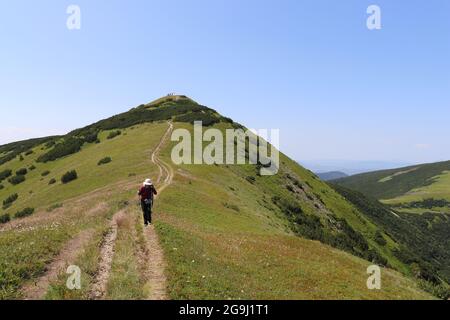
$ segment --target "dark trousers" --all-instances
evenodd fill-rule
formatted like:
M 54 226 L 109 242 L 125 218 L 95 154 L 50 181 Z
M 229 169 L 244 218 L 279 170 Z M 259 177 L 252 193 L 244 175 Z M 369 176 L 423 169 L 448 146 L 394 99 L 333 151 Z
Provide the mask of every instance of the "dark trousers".
M 150 199 L 149 203 L 145 203 L 145 201 L 141 200 L 141 205 L 143 213 L 144 221 L 144 222 L 146 225 L 152 223 L 152 202 Z

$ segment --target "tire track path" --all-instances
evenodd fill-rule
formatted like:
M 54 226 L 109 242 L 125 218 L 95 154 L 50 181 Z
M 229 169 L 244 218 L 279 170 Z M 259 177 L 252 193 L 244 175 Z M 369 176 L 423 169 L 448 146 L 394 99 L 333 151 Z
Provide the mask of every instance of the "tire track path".
M 147 297 L 148 300 L 163 300 L 167 299 L 167 294 L 166 290 L 167 286 L 167 279 L 164 272 L 166 267 L 163 250 L 160 244 L 158 236 L 152 224 L 144 229 L 144 235 L 146 240 L 147 250 L 147 257 L 146 255 L 147 265 L 145 276 L 147 282 L 146 287 L 148 287 L 150 292 Z M 158 190 L 158 195 L 173 182 L 174 172 L 171 166 L 159 158 L 159 155 L 162 148 L 167 141 L 173 129 L 173 124 L 169 122 L 169 127 L 158 145 L 154 150 L 151 156 L 151 161 L 159 167 L 159 175 L 157 180 Z

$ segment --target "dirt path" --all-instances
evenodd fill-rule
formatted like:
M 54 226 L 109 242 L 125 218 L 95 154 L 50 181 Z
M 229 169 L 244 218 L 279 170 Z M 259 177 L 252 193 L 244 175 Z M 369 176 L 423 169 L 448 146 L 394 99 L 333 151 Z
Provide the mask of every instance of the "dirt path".
M 166 278 L 164 273 L 165 267 L 165 262 L 162 248 L 160 246 L 157 234 L 153 226 L 150 226 L 144 229 L 144 234 L 146 241 L 147 250 L 145 250 L 146 254 L 144 258 L 145 268 L 144 275 L 147 282 L 146 287 L 149 289 L 148 300 L 162 300 L 166 299 Z M 105 237 L 101 249 L 100 260 L 96 277 L 89 296 L 92 299 L 104 299 L 107 292 L 107 286 L 114 256 L 114 250 L 118 227 L 117 221 L 120 220 L 124 212 L 120 211 L 114 215 L 111 225 L 110 231 Z M 173 124 L 169 122 L 169 127 L 154 150 L 151 156 L 151 161 L 160 168 L 157 183 L 159 193 L 161 193 L 166 187 L 172 183 L 174 173 L 172 168 L 158 157 L 161 150 L 173 130 Z
M 150 292 L 147 298 L 150 300 L 163 300 L 167 299 L 166 286 L 167 288 L 167 280 L 164 272 L 166 264 L 165 263 L 163 251 L 160 245 L 158 237 L 153 225 L 152 225 L 144 229 L 144 234 L 147 241 L 147 268 L 145 274 L 147 281 L 146 287 L 148 287 Z M 161 160 L 158 156 L 162 148 L 169 137 L 173 129 L 173 124 L 169 121 L 169 127 L 160 142 L 151 155 L 152 162 L 159 167 L 159 175 L 157 181 L 159 195 L 168 186 L 172 183 L 174 172 L 170 165 Z
M 151 161 L 159 167 L 159 173 L 157 181 L 159 192 L 162 192 L 166 187 L 172 183 L 173 178 L 174 174 L 173 170 L 170 165 L 169 165 L 159 158 L 158 156 L 162 148 L 167 141 L 173 129 L 173 125 L 170 121 L 168 129 L 153 152 L 151 156 Z M 161 185 L 161 180 L 163 181 Z
M 102 245 L 100 249 L 100 261 L 98 266 L 98 270 L 90 293 L 88 298 L 96 300 L 104 298 L 106 294 L 109 277 L 114 254 L 115 241 L 117 236 L 118 225 L 117 221 L 122 217 L 124 213 L 123 211 L 118 211 L 113 217 L 110 230 L 106 236 L 104 237 Z
M 43 299 L 51 282 L 57 280 L 59 274 L 65 270 L 69 265 L 73 264 L 83 249 L 92 237 L 94 233 L 92 229 L 83 231 L 74 238 L 68 242 L 58 255 L 49 265 L 46 273 L 34 282 L 24 286 L 22 292 L 25 300 L 36 300 Z

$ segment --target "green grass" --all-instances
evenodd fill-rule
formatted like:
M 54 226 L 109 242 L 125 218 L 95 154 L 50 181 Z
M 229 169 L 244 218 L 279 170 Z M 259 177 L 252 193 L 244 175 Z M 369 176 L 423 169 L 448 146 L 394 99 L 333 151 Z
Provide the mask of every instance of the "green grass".
M 366 288 L 366 268 L 371 263 L 318 242 L 304 239 L 293 233 L 292 223 L 272 201 L 274 194 L 298 201 L 306 214 L 318 216 L 326 228 L 331 231 L 334 217 L 346 220 L 353 230 L 363 235 L 371 249 L 377 250 L 395 267 L 401 270 L 402 265 L 391 254 L 397 244 L 387 235 L 383 234 L 388 243 L 382 247 L 373 240 L 379 228 L 355 207 L 313 174 L 282 155 L 282 169 L 279 175 L 272 177 L 258 177 L 255 166 L 174 166 L 176 171 L 174 184 L 167 188 L 157 200 L 155 210 L 156 225 L 168 264 L 169 294 L 171 298 L 210 299 L 220 298 L 279 299 L 420 299 L 431 297 L 419 289 L 413 281 L 392 270 L 384 270 L 382 291 L 371 291 Z M 27 207 L 36 208 L 34 215 L 21 219 L 22 227 L 14 220 L 8 224 L 15 229 L 0 231 L 0 298 L 20 298 L 20 287 L 42 275 L 46 266 L 60 251 L 67 242 L 83 230 L 95 229 L 94 236 L 75 262 L 82 270 L 82 291 L 70 291 L 65 288 L 66 274 L 61 274 L 48 290 L 46 299 L 87 299 L 99 260 L 99 245 L 113 214 L 122 208 L 123 200 L 134 201 L 137 189 L 145 177 L 156 179 L 158 170 L 150 161 L 150 154 L 167 128 L 167 123 L 145 123 L 121 129 L 122 135 L 107 140 L 111 130 L 101 131 L 98 136 L 100 143 L 84 144 L 80 152 L 51 162 L 35 163 L 36 159 L 47 151 L 42 144 L 33 147 L 33 152 L 21 161 L 17 158 L 0 165 L 0 172 L 6 169 L 14 171 L 35 165 L 36 169 L 28 173 L 26 181 L 15 186 L 3 181 L 5 188 L 0 191 L 0 200 L 16 192 L 20 196 L 13 205 L 0 213 L 14 213 Z M 126 221 L 119 225 L 115 254 L 108 286 L 107 299 L 139 299 L 147 296 L 145 282 L 142 278 L 142 267 L 136 255 L 143 246 L 141 220 L 134 220 L 140 209 L 133 206 L 128 208 Z M 289 181 L 288 175 L 299 180 L 305 189 L 305 194 L 294 193 L 288 189 Z M 63 186 L 58 179 L 69 170 L 77 170 L 78 179 Z M 171 142 L 163 149 L 162 157 L 170 164 Z M 104 166 L 98 166 L 98 160 L 109 155 L 114 161 Z M 155 110 L 163 103 L 177 103 L 161 101 L 154 105 L 140 107 Z M 216 127 L 223 130 L 231 125 L 221 121 Z M 185 123 L 176 123 L 176 127 L 193 128 Z M 52 177 L 59 181 L 52 185 L 47 184 Z M 46 177 L 41 176 L 45 171 L 51 171 Z M 246 178 L 255 177 L 251 184 Z
M 320 195 L 329 210 L 341 217 L 346 218 L 355 229 L 373 237 L 378 228 L 342 197 L 310 173 L 282 156 L 283 169 L 281 175 L 276 177 L 256 177 L 255 166 L 205 166 L 185 165 L 178 167 L 175 184 L 166 189 L 156 204 L 157 224 L 169 264 L 168 269 L 170 296 L 175 299 L 231 299 L 337 299 L 341 298 L 358 299 L 426 298 L 414 282 L 403 278 L 396 272 L 386 271 L 385 288 L 380 292 L 369 291 L 365 286 L 367 262 L 317 242 L 299 238 L 293 234 L 285 217 L 270 201 L 274 194 L 290 194 L 284 186 L 285 181 L 283 173 L 289 172 L 298 176 L 303 183 L 311 185 L 311 190 Z M 394 266 L 405 267 L 391 254 L 396 245 L 387 235 L 388 244 L 381 250 Z M 310 200 L 304 199 L 301 206 L 310 214 L 315 214 L 317 210 Z M 249 183 L 245 178 L 251 174 L 255 177 L 254 183 Z M 163 153 L 169 163 L 170 146 Z M 236 205 L 240 211 L 231 209 L 223 203 Z M 379 247 L 374 240 L 369 240 L 371 246 Z
M 136 219 L 131 215 L 135 212 L 128 210 L 123 218 L 118 221 L 118 233 L 115 248 L 115 254 L 111 270 L 111 274 L 108 282 L 107 295 L 106 299 L 119 300 L 135 300 L 144 298 L 144 283 L 140 273 L 140 265 L 136 255 L 139 249 L 137 241 L 136 233 L 134 224 Z
M 134 181 L 138 179 L 143 179 L 154 170 L 149 161 L 151 149 L 159 140 L 167 126 L 166 124 L 145 124 L 133 129 L 123 130 L 134 133 L 129 135 L 122 135 L 112 140 L 106 140 L 107 132 L 102 132 L 99 136 L 102 142 L 98 144 L 92 144 L 84 146 L 81 152 L 54 162 L 49 162 L 45 164 L 37 164 L 37 169 L 29 173 L 24 183 L 14 186 L 9 183 L 3 183 L 5 188 L 0 191 L 0 199 L 4 199 L 13 193 L 17 193 L 20 197 L 8 210 L 0 210 L 0 214 L 4 212 L 12 215 L 17 211 L 26 207 L 43 208 L 87 193 L 94 190 L 120 182 Z M 14 171 L 22 167 L 33 164 L 36 158 L 44 151 L 37 147 L 34 153 L 28 157 L 22 162 L 15 160 L 0 166 L 0 171 L 7 168 Z M 78 179 L 66 185 L 62 185 L 59 179 L 66 172 L 76 169 L 78 175 Z M 102 155 L 108 155 L 115 160 L 106 166 L 98 166 L 97 164 Z M 57 183 L 48 186 L 48 181 L 52 178 L 56 178 Z M 46 177 L 42 177 L 41 173 L 47 171 L 52 172 Z M 130 173 L 135 173 L 136 177 L 129 177 Z
M 426 199 L 432 198 L 439 199 L 444 199 L 450 201 L 450 171 L 443 171 L 442 174 L 433 177 L 430 179 L 434 182 L 432 184 L 421 187 L 415 188 L 409 191 L 403 195 L 390 199 L 384 201 L 385 203 L 390 204 L 408 203 L 416 201 L 422 201 Z
M 27 174 L 27 182 L 14 186 L 8 183 L 0 192 L 0 198 L 5 198 L 13 192 L 19 194 L 19 198 L 10 208 L 0 211 L 1 214 L 10 213 L 12 217 L 15 212 L 28 207 L 35 207 L 36 211 L 32 217 L 38 220 L 19 232 L 15 230 L 0 232 L 0 298 L 20 298 L 19 288 L 29 280 L 39 277 L 44 271 L 46 266 L 57 254 L 64 244 L 79 231 L 92 226 L 92 224 L 106 224 L 105 214 L 95 218 L 83 216 L 101 202 L 118 202 L 125 195 L 127 199 L 132 196 L 144 177 L 155 175 L 155 168 L 150 163 L 149 159 L 152 147 L 156 145 L 166 128 L 167 124 L 154 124 L 152 125 L 143 125 L 138 128 L 128 129 L 134 135 L 123 135 L 113 140 L 106 141 L 107 132 L 101 133 L 102 143 L 85 146 L 82 151 L 69 157 L 45 164 L 37 164 L 37 169 Z M 79 175 L 79 179 L 66 185 L 59 183 L 49 186 L 48 179 L 43 179 L 40 172 L 51 171 L 51 176 L 59 177 L 70 169 L 76 169 Z M 1 166 L 0 169 L 9 168 L 14 171 L 23 166 L 32 164 L 43 151 L 39 145 L 24 161 L 13 160 Z M 99 154 L 108 154 L 114 157 L 115 161 L 104 167 L 97 167 Z M 46 213 L 49 207 L 56 208 L 50 213 Z M 101 194 L 99 199 L 95 194 Z M 144 134 L 147 138 L 141 139 Z M 26 225 L 28 220 L 24 219 Z
M 411 166 L 404 168 L 378 171 L 360 174 L 337 180 L 334 182 L 348 188 L 359 191 L 369 196 L 379 199 L 387 200 L 402 197 L 411 192 L 412 199 L 416 200 L 422 197 L 420 192 L 414 195 L 413 190 L 420 190 L 424 189 L 432 192 L 436 191 L 441 193 L 442 196 L 449 197 L 448 178 L 444 178 L 437 190 L 434 190 L 434 184 L 439 181 L 441 175 L 448 176 L 444 173 L 450 170 L 450 161 Z M 431 196 L 423 194 L 425 198 Z
M 215 167 L 203 168 L 191 167 L 189 172 L 193 177 L 177 176 L 176 184 L 168 188 L 157 202 L 156 211 L 157 226 L 168 261 L 169 293 L 172 299 L 371 299 L 427 298 L 412 281 L 404 279 L 400 274 L 390 271 L 385 271 L 383 290 L 379 292 L 370 291 L 365 287 L 367 262 L 314 241 L 305 240 L 295 236 L 286 231 L 285 221 L 270 210 L 260 206 L 246 186 L 246 180 L 239 181 L 225 174 L 219 175 L 224 178 L 219 180 L 213 171 L 224 169 Z M 240 213 L 225 207 L 217 198 L 239 203 Z M 192 171 L 204 170 L 205 174 L 198 178 Z M 228 188 L 227 179 L 231 179 L 235 193 Z M 216 178 L 210 180 L 204 178 L 207 171 Z

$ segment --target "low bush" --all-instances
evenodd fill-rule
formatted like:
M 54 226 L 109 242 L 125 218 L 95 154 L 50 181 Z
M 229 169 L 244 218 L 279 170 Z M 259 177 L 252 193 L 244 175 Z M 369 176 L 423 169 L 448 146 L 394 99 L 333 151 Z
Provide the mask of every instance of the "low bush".
M 22 168 L 16 171 L 16 175 L 25 175 L 29 172 L 28 171 L 26 168 Z
M 380 231 L 377 230 L 374 237 L 375 242 L 376 242 L 381 245 L 384 246 L 387 244 L 386 240 L 385 240 Z
M 65 184 L 77 179 L 78 178 L 77 171 L 76 173 L 75 169 L 64 174 L 61 178 L 61 182 L 64 184 Z
M 37 160 L 37 162 L 42 162 L 47 163 L 45 162 L 53 161 L 66 156 L 79 152 L 84 142 L 81 138 L 69 137 L 62 142 L 55 145 L 51 150 L 44 154 L 40 156 Z
M 49 185 L 51 185 L 56 183 L 56 179 L 52 178 L 51 180 L 50 178 Z
M 4 215 L 0 215 L 0 224 L 4 224 L 10 221 L 10 215 L 8 214 L 2 214 Z
M 0 186 L 0 190 L 4 189 L 4 187 L 1 183 Z
M 201 111 L 197 112 L 193 112 L 182 115 L 175 117 L 174 121 L 179 122 L 185 122 L 193 124 L 193 123 L 197 121 L 201 121 L 203 126 L 208 127 L 206 126 L 211 126 L 215 124 L 220 122 L 220 118 L 215 115 L 211 111 L 203 112 L 205 111 Z
M 26 208 L 22 210 L 15 213 L 14 217 L 17 218 L 21 218 L 32 215 L 34 213 L 35 209 L 33 208 Z
M 11 143 L 6 145 L 0 146 L 0 154 L 3 153 L 4 155 L 0 157 L 0 166 L 16 158 L 18 155 L 31 149 L 54 138 L 55 137 L 45 137 L 47 138 L 32 139 Z
M 12 170 L 6 169 L 8 170 L 4 170 L 0 172 L 0 182 L 6 179 L 7 178 L 9 178 L 12 174 Z
M 24 175 L 17 175 L 12 177 L 7 181 L 9 182 L 13 185 L 17 185 L 25 181 L 26 179 Z
M 36 169 L 36 166 L 33 165 L 29 167 L 29 170 L 32 171 Z
M 99 167 L 101 165 L 102 165 L 110 163 L 112 161 L 111 157 L 106 157 L 102 159 L 98 162 Z
M 27 156 L 32 154 L 35 152 L 32 150 L 28 150 L 25 154 L 25 156 Z
M 43 176 L 44 177 L 50 174 L 50 171 L 47 170 L 43 172 L 42 171 L 41 176 Z
M 18 198 L 18 194 L 16 193 L 11 195 L 3 201 L 3 209 L 5 209 L 11 206 L 13 202 L 14 203 Z
M 247 176 L 246 179 L 249 183 L 254 184 L 256 180 L 256 178 L 252 176 Z
M 99 141 L 98 138 L 98 131 L 94 131 L 92 132 L 87 132 L 84 137 L 84 141 L 87 143 L 97 143 Z
M 123 133 L 119 130 L 115 130 L 115 131 L 110 132 L 108 136 L 107 135 L 107 139 L 112 139 L 122 134 Z
M 44 144 L 45 149 L 49 149 L 54 146 L 56 145 L 56 141 L 55 140 L 51 140 Z

